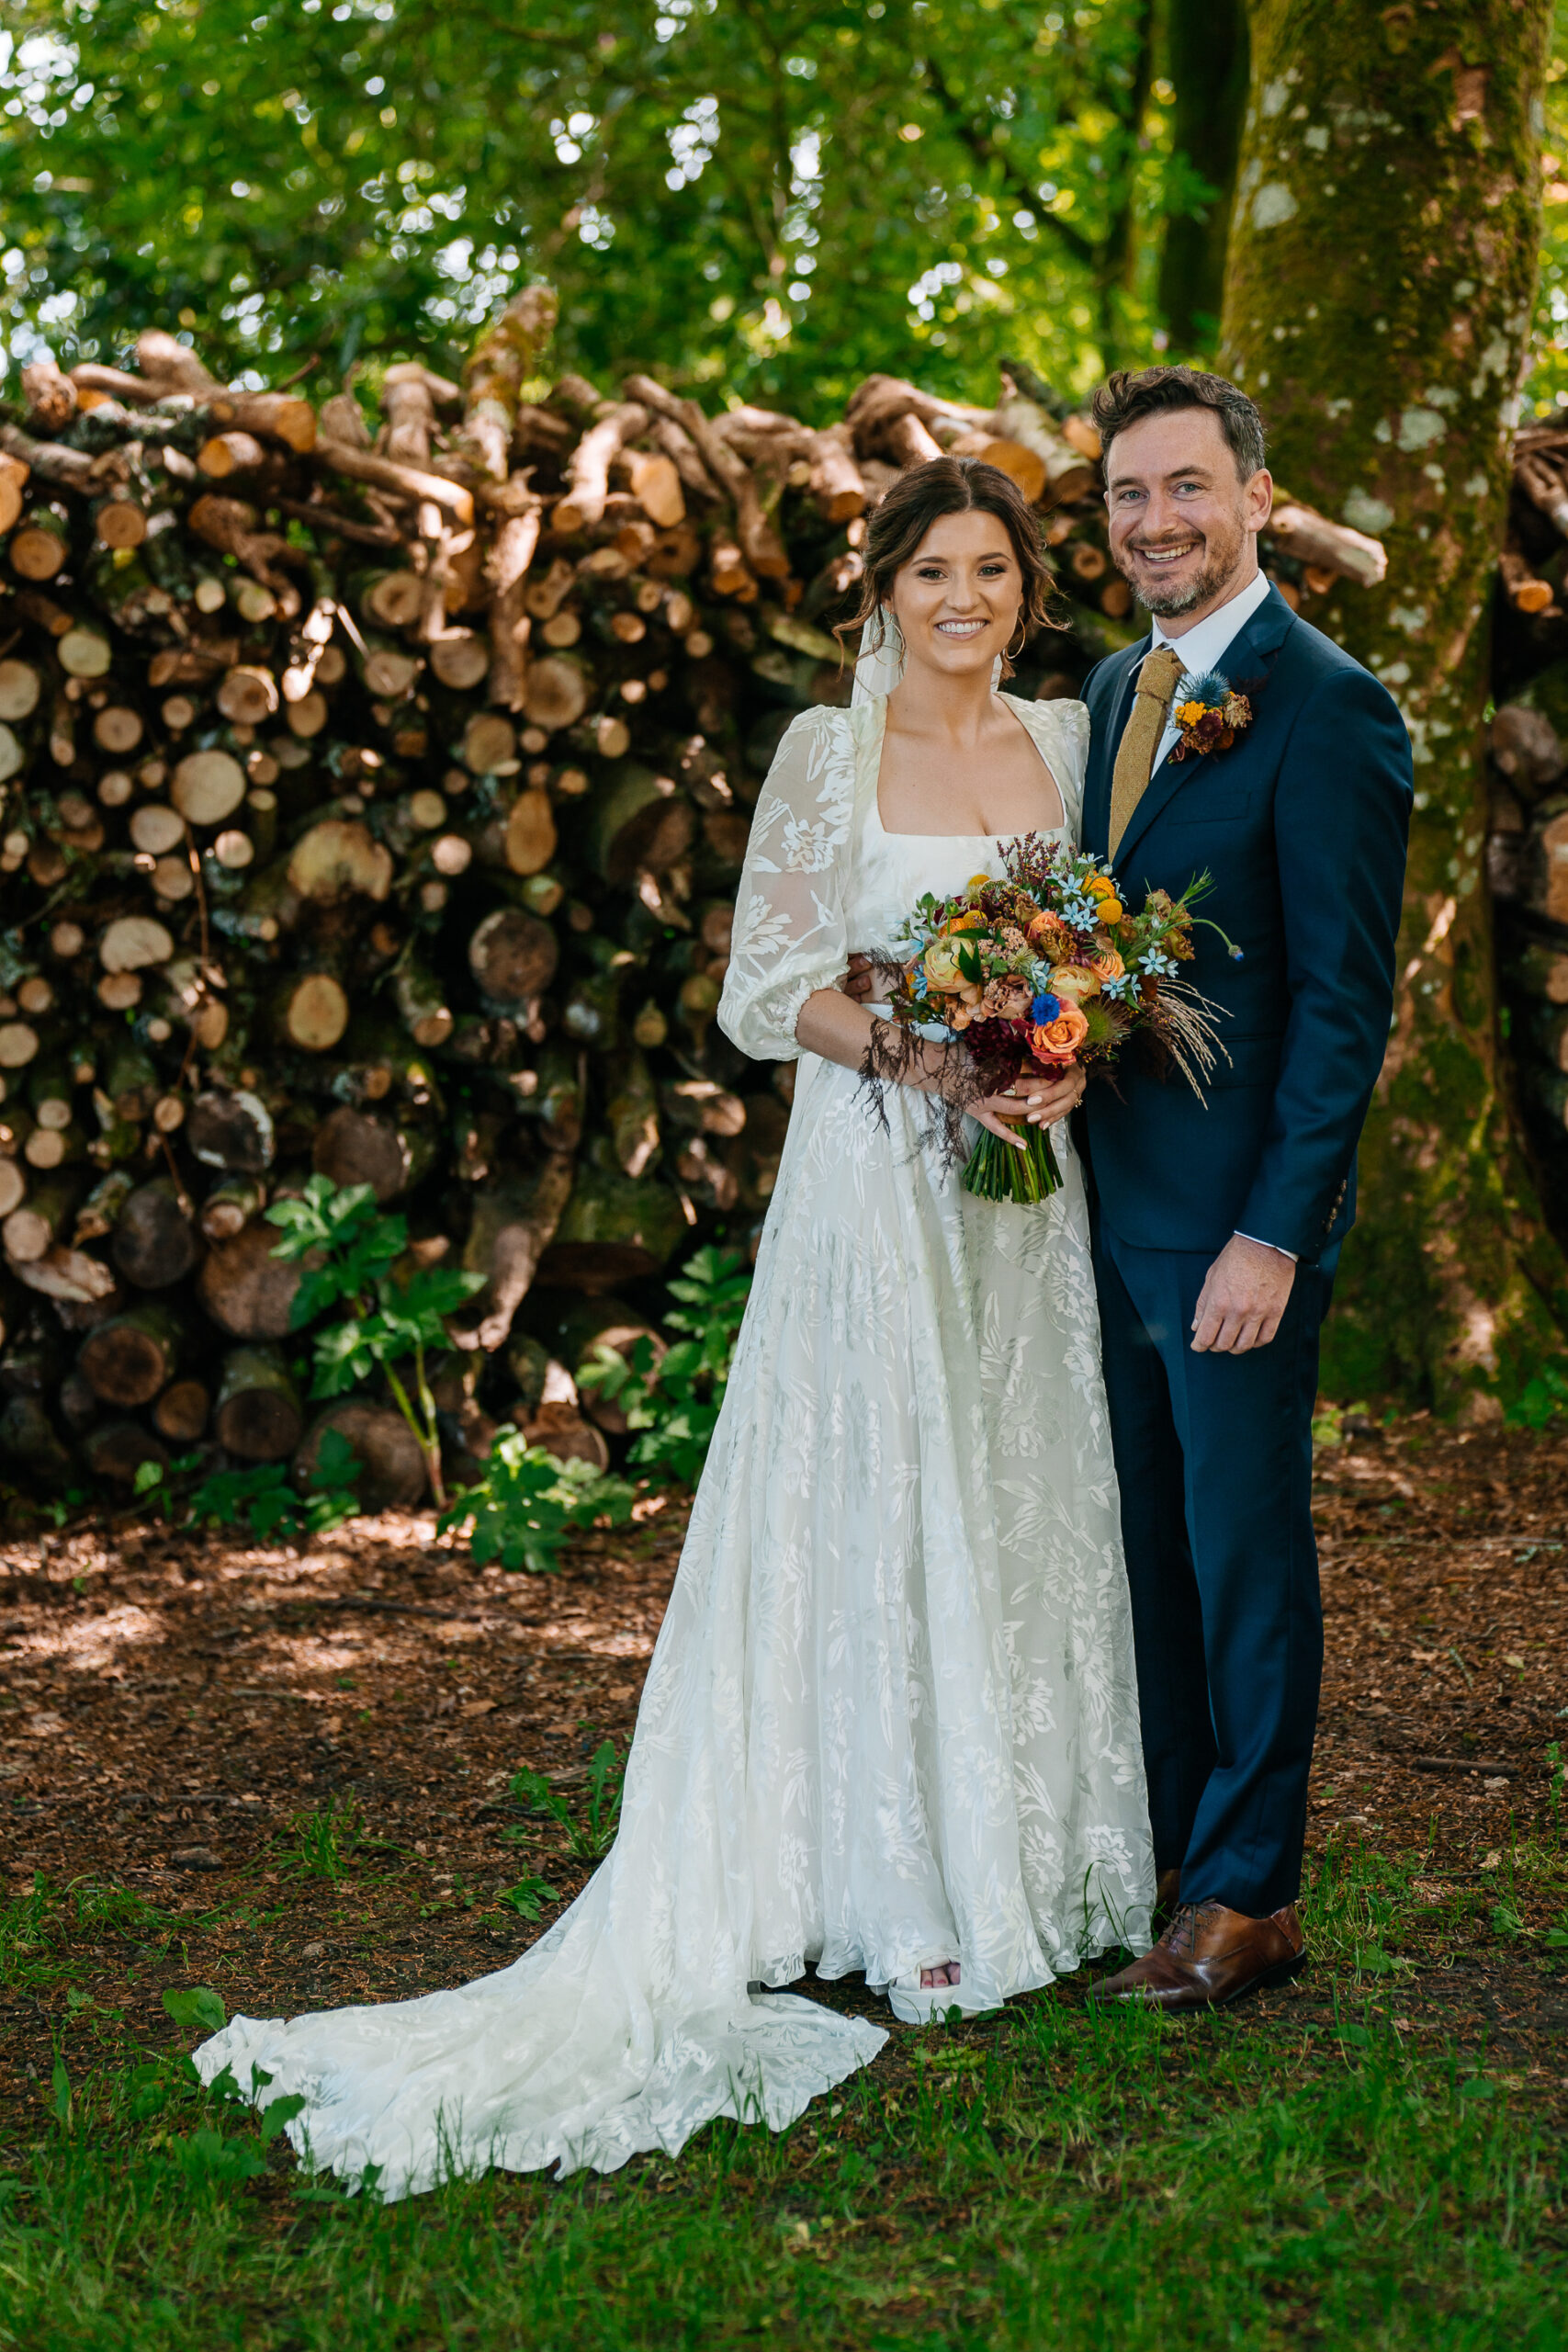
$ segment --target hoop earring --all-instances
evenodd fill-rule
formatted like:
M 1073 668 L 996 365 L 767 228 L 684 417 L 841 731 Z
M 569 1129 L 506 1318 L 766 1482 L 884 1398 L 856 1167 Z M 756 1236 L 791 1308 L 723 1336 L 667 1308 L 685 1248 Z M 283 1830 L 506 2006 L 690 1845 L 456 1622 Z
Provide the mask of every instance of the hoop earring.
M 1004 652 L 1004 658 L 1010 663 L 1015 655 L 1022 651 L 1027 641 L 1027 623 L 1021 611 L 1018 626 L 1018 642 L 1016 646 L 1010 643 Z

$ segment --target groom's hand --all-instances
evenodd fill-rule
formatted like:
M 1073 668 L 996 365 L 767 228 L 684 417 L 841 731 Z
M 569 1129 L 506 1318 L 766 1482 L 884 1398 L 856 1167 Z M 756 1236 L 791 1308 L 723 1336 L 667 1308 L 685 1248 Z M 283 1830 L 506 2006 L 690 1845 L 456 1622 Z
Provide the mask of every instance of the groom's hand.
M 885 981 L 888 976 L 885 968 L 869 956 L 858 953 L 851 956 L 847 972 L 839 984 L 841 990 L 854 1001 L 863 1004 L 881 1001 L 887 992 Z
M 1192 1351 L 1242 1353 L 1272 1341 L 1290 1299 L 1296 1263 L 1285 1254 L 1237 1234 L 1234 1236 L 1210 1268 L 1193 1317 Z

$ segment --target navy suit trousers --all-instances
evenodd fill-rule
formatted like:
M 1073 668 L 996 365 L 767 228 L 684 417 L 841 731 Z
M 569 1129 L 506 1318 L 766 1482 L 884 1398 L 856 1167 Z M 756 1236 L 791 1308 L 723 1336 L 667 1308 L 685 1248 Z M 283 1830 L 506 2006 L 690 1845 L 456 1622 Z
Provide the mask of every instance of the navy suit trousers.
M 1135 1632 L 1139 1695 L 1156 1869 L 1180 1866 L 1182 1900 L 1216 1901 L 1258 1918 L 1297 1897 L 1322 1667 L 1322 1623 L 1316 1549 L 1311 1517 L 1312 1418 L 1316 1388 L 1320 1329 L 1333 1283 L 1330 1272 L 1299 1264 L 1289 1305 L 1274 1340 L 1244 1355 L 1192 1351 L 1192 1315 L 1213 1254 L 1129 1247 L 1097 1215 L 1094 1239 L 1104 1364 Z

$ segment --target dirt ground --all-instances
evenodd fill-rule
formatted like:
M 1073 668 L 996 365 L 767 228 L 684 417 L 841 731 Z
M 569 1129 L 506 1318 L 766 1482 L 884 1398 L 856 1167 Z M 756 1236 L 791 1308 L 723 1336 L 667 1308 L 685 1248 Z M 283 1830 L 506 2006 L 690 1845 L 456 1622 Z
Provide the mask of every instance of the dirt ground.
M 542 1930 L 496 1900 L 502 1888 L 535 1871 L 568 1900 L 588 1874 L 552 1829 L 535 1830 L 506 1792 L 509 1775 L 528 1765 L 581 1795 L 589 1757 L 605 1737 L 624 1748 L 679 1555 L 684 1511 L 654 1501 L 632 1527 L 586 1539 L 550 1579 L 476 1568 L 419 1514 L 359 1521 L 304 1549 L 183 1533 L 148 1517 L 93 1521 L 0 1541 L 0 1818 L 9 1893 L 87 1879 L 127 1886 L 184 1923 L 180 1956 L 148 1945 L 103 1961 L 92 1998 L 160 2042 L 170 2039 L 159 1989 L 169 1983 L 217 1982 L 230 2008 L 263 2014 L 412 1993 L 501 1966 Z M 1417 1856 L 1416 1896 L 1431 1905 L 1430 1966 L 1393 1986 L 1415 2027 L 1514 2045 L 1526 2070 L 1568 2080 L 1568 1981 L 1466 1933 L 1476 1890 L 1499 1890 L 1515 1840 L 1548 1829 L 1548 1746 L 1568 1736 L 1568 1434 L 1449 1431 L 1420 1416 L 1382 1428 L 1354 1421 L 1343 1443 L 1320 1449 L 1316 1507 L 1323 1563 L 1328 1661 L 1312 1803 L 1312 1849 L 1337 1832 L 1384 1855 Z M 35 2099 L 49 2073 L 49 2014 L 60 1993 L 13 1998 L 0 2040 L 0 2106 Z M 354 1801 L 367 1838 L 336 1879 L 306 1872 L 293 1817 Z M 1310 1977 L 1270 2000 L 1317 2003 Z M 851 2007 L 867 2001 L 858 1984 L 827 1991 Z M 1522 1879 L 1513 1898 L 1528 1928 L 1533 1895 Z

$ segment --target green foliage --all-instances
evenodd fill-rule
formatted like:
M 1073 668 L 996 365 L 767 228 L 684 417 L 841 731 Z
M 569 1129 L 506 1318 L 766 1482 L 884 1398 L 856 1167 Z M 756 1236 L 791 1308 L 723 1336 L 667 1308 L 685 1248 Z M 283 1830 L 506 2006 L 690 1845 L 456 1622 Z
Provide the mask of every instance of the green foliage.
M 282 376 L 316 356 L 333 377 L 363 349 L 397 356 L 424 349 L 447 371 L 482 318 L 532 271 L 561 290 L 560 361 L 609 384 L 626 365 L 656 360 L 687 383 L 726 385 L 751 398 L 834 400 L 872 368 L 892 367 L 951 389 L 993 394 L 998 356 L 1013 350 L 1055 381 L 1083 386 L 1112 359 L 1151 355 L 1154 234 L 1164 209 L 1199 210 L 1207 192 L 1168 151 L 1170 85 L 1155 78 L 1147 0 L 1095 0 L 1051 14 L 1019 0 L 944 8 L 914 0 L 806 0 L 784 14 L 741 0 L 650 7 L 642 0 L 203 0 L 199 8 L 124 0 L 13 0 L 0 40 L 0 102 L 8 102 L 5 296 L 18 356 L 41 338 L 63 357 L 118 358 L 139 324 L 186 328 L 217 370 Z
M 637 1436 L 628 1459 L 688 1487 L 697 1484 L 724 1396 L 751 1281 L 739 1254 L 709 1246 L 685 1262 L 683 1279 L 670 1283 L 670 1295 L 682 1303 L 664 1317 L 669 1327 L 688 1335 L 659 1359 L 646 1336 L 635 1341 L 629 1361 L 616 1350 L 601 1345 L 594 1362 L 581 1369 L 579 1385 L 618 1405 Z
M 1533 364 L 1525 387 L 1527 408 L 1532 404 L 1538 413 L 1548 414 L 1568 403 L 1568 0 L 1557 0 L 1545 108 L 1543 173 L 1544 202 L 1539 289 L 1537 294 Z
M 288 1818 L 287 1837 L 277 1845 L 277 1858 L 286 1876 L 310 1878 L 335 1883 L 345 1878 L 361 1857 L 371 1852 L 396 1852 L 393 1843 L 369 1836 L 361 1807 L 352 1795 L 344 1797 L 333 1794 L 323 1806 L 298 1808 Z
M 176 2025 L 186 2030 L 199 2030 L 205 2034 L 216 2033 L 227 2024 L 227 2013 L 220 1996 L 209 1986 L 197 1986 L 185 1990 L 166 1990 L 162 1996 L 164 2008 Z
M 215 1473 L 195 1488 L 188 1501 L 193 1521 L 227 1525 L 242 1521 L 260 1538 L 284 1533 L 325 1533 L 355 1516 L 358 1507 L 355 1486 L 362 1468 L 349 1441 L 337 1430 L 323 1431 L 308 1494 L 300 1495 L 292 1483 L 287 1464 L 263 1464 L 247 1470 Z
M 526 1769 L 513 1775 L 507 1785 L 513 1801 L 548 1817 L 565 1831 L 570 1851 L 579 1860 L 599 1861 L 614 1842 L 621 1800 L 624 1765 L 613 1743 L 606 1740 L 597 1748 L 588 1766 L 585 1805 L 581 1816 L 547 1775 Z
M 438 1520 L 439 1533 L 471 1527 L 470 1554 L 480 1566 L 498 1558 L 505 1568 L 547 1574 L 558 1566 L 561 1544 L 604 1518 L 615 1526 L 629 1521 L 636 1490 L 629 1483 L 580 1460 L 562 1461 L 541 1447 L 531 1446 L 516 1429 L 506 1425 L 496 1433 L 481 1480 L 461 1491 Z
M 286 1261 L 308 1261 L 313 1251 L 323 1253 L 317 1265 L 306 1265 L 290 1310 L 290 1328 L 300 1331 L 334 1304 L 355 1305 L 387 1275 L 409 1242 L 405 1218 L 382 1213 L 370 1184 L 340 1188 L 320 1174 L 309 1178 L 302 1196 L 277 1200 L 265 1212 L 266 1217 L 285 1237 L 272 1255 Z
M 1074 1988 L 1054 1987 L 969 2029 L 904 2038 L 897 2070 L 859 2074 L 784 2133 L 720 2121 L 671 2161 L 654 2155 L 607 2177 L 586 2172 L 562 2181 L 495 2174 L 391 2206 L 310 2180 L 279 2152 L 263 2178 L 267 2140 L 291 2102 L 274 2098 L 256 2125 L 236 2113 L 232 2083 L 202 2089 L 179 2064 L 74 2067 L 69 2131 L 48 2112 L 18 2107 L 0 2201 L 0 2268 L 7 2335 L 40 2347 L 113 2345 L 118 2352 L 291 2352 L 298 2346 L 464 2345 L 466 2352 L 512 2352 L 518 2345 L 692 2351 L 750 2342 L 901 2352 L 919 2345 L 1024 2352 L 1067 2345 L 1154 2352 L 1196 2342 L 1273 2348 L 1303 2342 L 1357 2352 L 1558 2352 L 1564 2288 L 1562 2151 L 1546 2087 L 1523 2083 L 1504 2054 L 1399 2044 L 1377 1989 L 1316 2029 L 1251 2014 L 1244 2030 L 1206 2030 L 1133 2012 L 1087 2014 Z
M 309 1179 L 302 1196 L 275 1202 L 265 1215 L 284 1235 L 272 1255 L 306 1265 L 290 1310 L 291 1328 L 299 1331 L 336 1307 L 346 1311 L 315 1333 L 312 1396 L 341 1396 L 379 1370 L 425 1458 L 432 1493 L 439 1508 L 445 1505 L 435 1402 L 427 1376 L 427 1359 L 450 1348 L 445 1319 L 484 1285 L 484 1276 L 453 1268 L 408 1264 L 408 1231 L 404 1216 L 381 1211 L 371 1186 L 339 1187 L 319 1173 Z M 412 1360 L 412 1379 L 406 1383 L 395 1367 Z
M 175 1923 L 131 1890 L 110 1883 L 87 1878 L 61 1888 L 38 1872 L 29 1892 L 0 1902 L 0 1992 L 39 1994 L 68 1973 L 67 1952 L 73 1942 L 96 1942 L 107 1936 L 136 1936 L 150 1943 L 162 1942 L 173 1930 Z
M 133 1491 L 138 1498 L 151 1498 L 151 1507 L 155 1508 L 165 1521 L 170 1521 L 175 1496 L 175 1483 L 197 1466 L 201 1456 L 191 1453 L 166 1464 L 151 1459 L 139 1464 L 134 1476 Z
M 1562 1360 L 1542 1362 L 1506 1409 L 1505 1419 L 1508 1426 L 1540 1429 L 1556 1418 L 1568 1403 L 1568 1367 Z
M 559 1899 L 558 1890 L 540 1875 L 530 1874 L 512 1885 L 499 1891 L 495 1899 L 529 1922 L 538 1922 L 544 1905 L 552 1905 Z
M 337 1187 L 321 1175 L 309 1179 L 303 1197 L 276 1201 L 265 1214 L 285 1235 L 272 1254 L 283 1261 L 320 1260 L 306 1267 L 290 1310 L 290 1328 L 300 1331 L 336 1306 L 349 1312 L 316 1333 L 312 1396 L 339 1396 L 365 1380 L 375 1369 L 449 1347 L 444 1320 L 485 1283 L 482 1276 L 439 1265 L 401 1270 L 399 1262 L 409 1247 L 406 1219 L 379 1210 L 372 1186 Z

